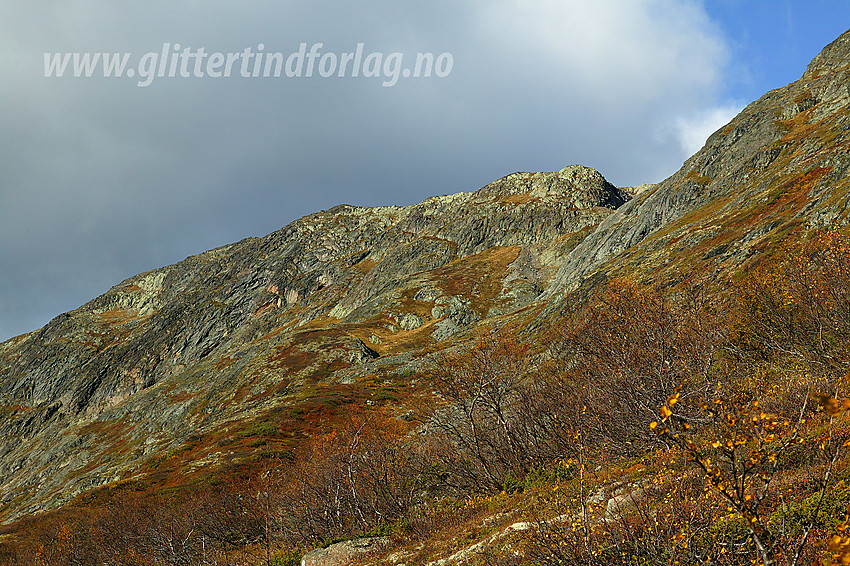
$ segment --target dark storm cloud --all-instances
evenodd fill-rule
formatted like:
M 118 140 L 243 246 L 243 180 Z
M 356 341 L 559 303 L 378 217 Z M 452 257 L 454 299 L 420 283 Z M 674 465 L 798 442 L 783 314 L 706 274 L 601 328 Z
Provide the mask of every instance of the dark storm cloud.
M 717 97 L 726 56 L 723 41 L 696 1 L 535 2 L 488 1 L 413 3 L 392 1 L 364 3 L 336 2 L 154 3 L 132 6 L 99 2 L 14 3 L 4 9 L 0 31 L 0 172 L 0 340 L 41 325 L 61 311 L 72 309 L 129 276 L 250 235 L 264 235 L 305 214 L 343 202 L 362 205 L 409 204 L 433 195 L 472 190 L 515 170 L 554 170 L 576 162 L 596 167 L 617 185 L 656 181 L 675 170 L 686 156 L 683 145 L 716 127 Z M 44 78 L 43 52 L 132 52 L 134 59 L 167 43 L 227 53 L 263 44 L 266 52 L 295 52 L 301 43 L 323 42 L 322 52 L 348 52 L 362 41 L 367 51 L 452 53 L 454 65 L 449 76 L 401 80 L 393 87 L 382 87 L 380 78 L 157 78 L 145 89 L 129 78 Z

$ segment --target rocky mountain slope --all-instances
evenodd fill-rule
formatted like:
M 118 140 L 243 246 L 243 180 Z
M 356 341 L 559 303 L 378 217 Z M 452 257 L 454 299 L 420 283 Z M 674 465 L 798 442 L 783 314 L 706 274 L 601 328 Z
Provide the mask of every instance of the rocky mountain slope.
M 477 321 L 521 309 L 537 299 L 565 255 L 585 233 L 630 198 L 592 169 L 573 165 L 555 173 L 512 174 L 477 191 L 432 198 L 414 206 L 369 208 L 340 206 L 301 219 L 263 238 L 251 238 L 129 279 L 75 311 L 61 315 L 39 330 L 0 345 L 0 402 L 4 408 L 0 430 L 7 441 L 0 449 L 1 502 L 6 520 L 56 505 L 89 488 L 134 474 L 150 457 L 167 452 L 192 434 L 215 429 L 298 399 L 308 382 L 351 382 L 366 362 L 377 358 L 383 367 L 405 366 L 422 347 L 451 337 Z M 205 454 L 207 460 L 221 461 L 221 454 Z
M 847 203 L 850 132 L 850 36 L 845 33 L 814 59 L 798 81 L 764 95 L 709 138 L 702 149 L 686 161 L 678 172 L 612 213 L 569 254 L 543 298 L 556 296 L 579 286 L 584 277 L 627 250 L 616 264 L 610 263 L 604 270 L 647 273 L 672 262 L 680 273 L 718 273 L 735 269 L 764 243 L 784 237 L 790 231 L 847 223 Z
M 553 173 L 515 173 L 473 192 L 431 198 L 414 206 L 366 208 L 342 206 L 307 216 L 263 238 L 250 238 L 129 279 L 76 310 L 59 316 L 43 328 L 0 344 L 0 519 L 6 522 L 61 505 L 88 489 L 126 478 L 158 477 L 162 481 L 218 469 L 262 455 L 269 447 L 251 440 L 268 415 L 287 412 L 295 422 L 352 400 L 365 406 L 386 405 L 405 415 L 406 391 L 415 390 L 422 356 L 497 324 L 529 325 L 556 316 L 580 291 L 616 274 L 675 283 L 696 275 L 722 281 L 781 242 L 803 236 L 809 229 L 847 225 L 850 193 L 850 33 L 845 33 L 813 60 L 799 81 L 766 94 L 720 130 L 669 179 L 640 191 L 615 188 L 593 169 L 574 165 Z M 295 424 L 276 449 L 294 447 L 306 433 Z

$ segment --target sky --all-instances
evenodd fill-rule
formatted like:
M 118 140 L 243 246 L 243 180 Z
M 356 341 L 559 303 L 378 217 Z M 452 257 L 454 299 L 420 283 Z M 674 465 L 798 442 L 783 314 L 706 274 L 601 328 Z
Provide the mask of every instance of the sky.
M 0 341 L 39 328 L 55 316 L 82 305 L 128 277 L 249 236 L 263 236 L 304 215 L 342 203 L 367 206 L 414 204 L 430 196 L 473 190 L 515 171 L 554 171 L 575 163 L 594 167 L 618 187 L 659 181 L 673 173 L 713 132 L 760 95 L 798 79 L 813 56 L 850 26 L 850 0 L 817 1 L 741 0 L 499 0 L 249 1 L 136 2 L 0 0 Z M 104 76 L 101 59 L 89 76 L 74 76 L 72 55 L 61 78 L 48 62 L 61 62 L 65 54 L 128 54 L 122 76 Z M 417 77 L 416 55 L 423 54 Z M 231 57 L 230 77 L 223 69 Z

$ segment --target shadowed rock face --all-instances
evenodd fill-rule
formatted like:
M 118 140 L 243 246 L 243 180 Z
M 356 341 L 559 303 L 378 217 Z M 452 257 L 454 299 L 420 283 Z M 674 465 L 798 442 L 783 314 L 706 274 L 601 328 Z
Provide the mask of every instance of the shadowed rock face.
M 20 439 L 0 447 L 0 484 L 4 503 L 16 500 L 6 518 L 47 507 L 88 487 L 111 481 L 197 430 L 206 430 L 237 418 L 247 418 L 283 399 L 264 399 L 261 393 L 282 378 L 294 379 L 293 389 L 324 367 L 349 370 L 380 355 L 358 337 L 423 333 L 425 344 L 448 338 L 489 315 L 513 312 L 535 300 L 576 238 L 569 237 L 591 228 L 629 198 L 592 169 L 574 165 L 556 173 L 514 173 L 475 192 L 436 197 L 409 207 L 362 208 L 343 205 L 305 217 L 263 238 L 252 238 L 189 258 L 177 264 L 132 277 L 77 310 L 57 317 L 42 329 L 0 344 L 0 404 L 8 409 L 0 415 L 2 437 Z M 85 432 L 102 422 L 121 422 L 121 431 L 109 438 Z M 239 386 L 257 390 L 257 402 L 232 402 Z M 127 445 L 126 454 L 109 456 L 112 444 Z M 326 381 L 351 380 L 325 371 Z M 361 324 L 369 333 L 352 331 Z
M 75 311 L 61 315 L 41 329 L 0 344 L 0 433 L 6 441 L 0 448 L 0 521 L 60 505 L 84 490 L 122 478 L 144 477 L 147 463 L 170 452 L 193 435 L 232 431 L 271 411 L 307 402 L 319 387 L 344 388 L 354 396 L 370 374 L 414 374 L 424 350 L 500 317 L 519 317 L 530 304 L 555 316 L 573 291 L 610 275 L 623 274 L 679 280 L 693 274 L 717 278 L 733 272 L 768 245 L 810 228 L 847 224 L 850 156 L 850 35 L 845 34 L 819 54 L 799 81 L 765 95 L 718 132 L 667 181 L 627 192 L 611 186 L 597 171 L 576 165 L 551 173 L 514 173 L 474 192 L 434 197 L 414 206 L 365 208 L 343 205 L 302 218 L 263 238 L 250 238 L 126 280 Z M 214 466 L 233 461 L 226 444 L 198 448 L 193 467 Z

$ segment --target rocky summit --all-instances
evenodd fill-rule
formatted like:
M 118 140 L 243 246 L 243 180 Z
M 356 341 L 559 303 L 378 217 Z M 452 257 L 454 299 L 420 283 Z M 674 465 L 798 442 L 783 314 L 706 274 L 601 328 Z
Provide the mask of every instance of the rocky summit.
M 43 328 L 0 344 L 0 516 L 7 526 L 65 506 L 83 506 L 132 482 L 154 492 L 170 492 L 217 475 L 236 477 L 264 458 L 291 463 L 346 410 L 388 415 L 416 430 L 419 407 L 434 390 L 433 360 L 444 360 L 497 329 L 510 328 L 529 343 L 543 344 L 535 359 L 550 360 L 561 354 L 547 350 L 543 332 L 583 305 L 609 282 L 623 280 L 670 289 L 695 281 L 727 288 L 751 272 L 765 256 L 780 257 L 787 247 L 821 231 L 840 232 L 847 226 L 850 203 L 850 31 L 825 48 L 796 82 L 765 94 L 712 136 L 674 175 L 655 185 L 618 189 L 592 168 L 574 165 L 552 173 L 513 173 L 473 192 L 436 196 L 412 206 L 358 207 L 343 205 L 302 218 L 265 237 L 246 239 L 128 279 L 76 310 L 59 315 Z M 484 546 L 456 545 L 432 556 L 439 564 L 459 563 L 512 533 L 533 532 L 539 522 L 502 502 L 499 511 L 469 533 L 445 535 Z M 641 504 L 651 499 L 649 479 L 638 487 L 610 477 L 612 483 L 593 494 L 602 504 L 639 493 Z M 521 493 L 510 476 L 499 481 L 503 493 Z M 268 534 L 230 543 L 234 547 L 273 540 Z M 780 375 L 760 349 L 761 372 Z M 426 547 L 396 551 L 398 564 Z M 441 390 L 440 401 L 448 403 L 451 394 Z M 388 535 L 363 528 L 359 534 Z

